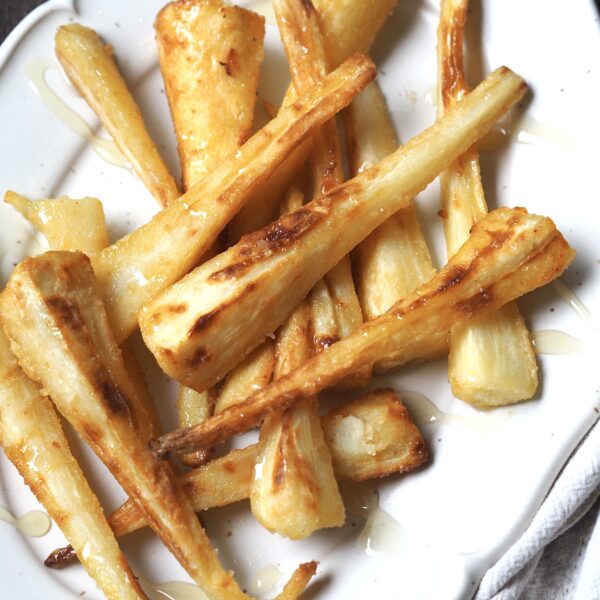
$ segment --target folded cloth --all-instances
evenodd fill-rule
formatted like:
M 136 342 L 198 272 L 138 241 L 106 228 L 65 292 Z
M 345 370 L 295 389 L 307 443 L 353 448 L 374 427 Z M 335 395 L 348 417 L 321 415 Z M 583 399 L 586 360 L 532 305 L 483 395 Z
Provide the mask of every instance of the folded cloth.
M 530 600 L 589 600 L 600 599 L 600 422 L 596 422 L 569 459 L 530 525 L 521 537 L 482 578 L 474 600 L 515 600 L 519 598 Z

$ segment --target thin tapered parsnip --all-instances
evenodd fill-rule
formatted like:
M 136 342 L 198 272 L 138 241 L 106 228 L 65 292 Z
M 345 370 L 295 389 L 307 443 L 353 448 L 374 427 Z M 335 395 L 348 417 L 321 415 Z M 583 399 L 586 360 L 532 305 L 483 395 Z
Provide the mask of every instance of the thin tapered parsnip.
M 165 372 L 189 386 L 199 390 L 207 389 L 221 378 L 280 324 L 320 278 L 382 222 L 402 208 L 439 173 L 483 135 L 525 93 L 526 85 L 518 75 L 504 67 L 492 73 L 474 90 L 432 126 L 375 166 L 294 212 L 283 216 L 265 229 L 245 237 L 234 247 L 197 268 L 146 306 L 140 316 L 140 326 L 144 340 Z
M 321 425 L 326 433 L 325 440 L 331 450 L 336 479 L 340 480 L 355 481 L 381 477 L 393 473 L 408 473 L 420 467 L 428 460 L 429 454 L 426 443 L 397 395 L 389 390 L 378 390 L 359 398 L 321 417 Z M 179 480 L 195 510 L 199 512 L 215 507 L 225 506 L 248 498 L 254 475 L 258 443 L 242 449 L 237 449 L 181 476 Z M 118 538 L 148 525 L 142 513 L 133 500 L 128 500 L 110 515 L 109 522 Z M 53 552 L 47 559 L 47 566 L 57 567 L 76 560 L 72 550 L 63 547 Z
M 227 4 L 220 0 L 179 0 L 168 4 L 158 13 L 155 23 L 161 70 L 177 137 L 184 189 L 188 189 L 212 170 L 218 162 L 236 150 L 249 136 L 251 132 L 260 67 L 263 57 L 264 18 L 249 10 Z
M 452 326 L 481 312 L 495 309 L 559 276 L 574 259 L 574 253 L 550 219 L 529 214 L 523 209 L 496 209 L 473 227 L 470 238 L 439 273 L 381 316 L 364 324 L 354 333 L 328 348 L 288 375 L 275 381 L 243 402 L 191 429 L 172 432 L 152 442 L 152 446 L 159 454 L 188 451 L 200 446 L 216 443 L 249 429 L 271 412 L 288 408 L 296 401 L 310 396 L 335 383 L 355 369 L 378 361 L 392 353 L 406 362 L 422 357 L 423 345 L 428 349 L 430 337 L 447 336 Z
M 75 23 L 59 27 L 55 39 L 55 50 L 57 57 L 67 76 L 98 117 L 136 173 L 158 202 L 164 206 L 178 197 L 179 193 L 175 182 L 159 153 L 146 128 L 139 108 L 117 68 L 111 47 L 104 44 L 95 31 L 79 24 Z
M 108 245 L 108 238 L 106 230 L 104 213 L 101 202 L 94 198 L 85 198 L 76 200 L 65 197 L 39 200 L 32 202 L 23 196 L 12 191 L 6 191 L 4 201 L 10 204 L 24 216 L 37 230 L 44 234 L 51 248 L 57 250 L 78 250 L 87 254 L 92 255 Z
M 318 563 L 314 561 L 301 564 L 294 572 L 282 591 L 276 598 L 275 600 L 296 600 L 306 588 L 312 578 L 316 573 Z
M 55 521 L 81 560 L 84 567 L 106 596 L 113 600 L 146 598 L 121 552 L 96 496 L 90 488 L 70 449 L 57 414 L 49 398 L 43 395 L 37 385 L 26 376 L 11 352 L 8 339 L 0 327 L 0 443 L 6 455 L 16 467 L 27 484 Z
M 508 304 L 495 313 L 479 316 L 454 328 L 450 338 L 449 361 L 449 378 L 453 394 L 459 398 L 481 408 L 505 405 L 529 399 L 534 395 L 538 384 L 537 363 L 529 333 L 516 304 Z M 448 255 L 452 256 L 468 237 L 471 227 L 486 215 L 487 209 L 481 179 L 478 152 L 475 144 L 441 174 L 441 215 L 443 220 Z M 438 31 L 438 113 L 443 114 L 468 92 L 464 69 L 463 40 L 469 0 L 443 0 Z
M 177 138 L 184 190 L 188 189 L 203 178 L 245 142 L 251 131 L 261 62 L 263 58 L 264 18 L 251 11 L 216 0 L 179 0 L 168 4 L 157 15 L 155 25 L 161 70 Z M 182 386 L 178 393 L 177 409 L 180 427 L 194 425 L 212 414 L 218 394 L 216 389 L 198 392 Z M 198 466 L 207 460 L 211 454 L 206 450 L 178 457 L 188 467 Z M 208 252 L 213 256 L 220 251 L 218 240 Z M 244 397 L 250 393 L 253 382 L 249 382 Z
M 333 66 L 337 66 L 357 51 L 367 52 L 384 22 L 396 4 L 398 0 L 314 0 L 314 4 L 319 14 L 327 45 L 327 54 Z M 243 235 L 253 232 L 265 226 L 277 217 L 281 199 L 311 151 L 312 145 L 309 140 L 299 146 L 251 196 L 246 204 L 232 220 L 228 228 L 229 246 L 237 243 Z
M 316 87 L 280 112 L 268 125 L 254 135 L 237 151 L 212 171 L 209 175 L 142 227 L 121 239 L 94 258 L 93 265 L 106 306 L 112 328 L 118 341 L 124 340 L 135 328 L 140 309 L 164 289 L 175 282 L 192 269 L 226 224 L 245 202 L 252 191 L 268 178 L 274 169 L 302 140 L 351 101 L 352 97 L 374 77 L 375 69 L 371 61 L 357 54 L 327 77 L 322 86 Z
M 329 70 L 317 12 L 310 0 L 275 0 L 274 6 L 280 32 L 288 58 L 294 87 L 297 93 L 302 93 L 322 80 Z M 331 342 L 348 334 L 363 322 L 362 313 L 353 283 L 349 256 L 345 255 L 325 277 L 325 285 L 317 284 L 313 306 L 313 333 L 318 351 L 322 348 L 324 339 Z M 339 133 L 334 119 L 323 125 L 313 138 L 312 169 L 314 198 L 326 194 L 343 182 L 344 178 Z M 344 388 L 360 387 L 370 379 L 370 370 L 355 374 L 345 382 Z M 335 328 L 331 328 L 332 322 L 325 317 L 332 308 L 335 316 Z M 319 327 L 322 322 L 326 326 L 322 331 Z M 318 313 L 322 310 L 327 311 L 324 316 Z
M 135 427 L 132 406 L 139 403 L 124 366 L 98 291 L 89 259 L 80 252 L 48 252 L 34 258 L 26 259 L 15 268 L 0 301 L 0 316 L 18 358 L 28 376 L 37 381 L 48 391 L 59 410 L 111 471 L 121 485 L 142 509 L 149 523 L 188 572 L 212 599 L 246 598 L 230 574 L 223 569 L 189 503 L 167 463 L 160 461 L 141 439 Z

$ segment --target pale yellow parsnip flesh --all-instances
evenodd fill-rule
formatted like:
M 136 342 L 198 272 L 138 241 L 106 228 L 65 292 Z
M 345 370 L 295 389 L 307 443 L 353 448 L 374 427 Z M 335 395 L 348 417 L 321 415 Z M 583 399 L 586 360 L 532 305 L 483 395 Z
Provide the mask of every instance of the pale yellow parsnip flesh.
M 38 230 L 45 235 L 51 248 L 58 250 L 78 250 L 91 255 L 108 245 L 108 240 L 103 209 L 100 201 L 95 198 L 84 198 L 77 200 L 64 197 L 31 201 L 17 193 L 8 190 L 5 195 L 5 201 L 13 206 Z
M 425 238 L 421 229 L 415 208 L 411 205 L 399 211 L 369 235 L 355 250 L 355 271 L 360 302 L 366 317 L 371 319 L 385 312 L 397 301 L 415 289 L 418 285 L 431 278 L 435 272 Z M 371 167 L 397 149 L 398 144 L 386 103 L 378 85 L 374 82 L 358 95 L 346 112 L 347 131 L 346 136 L 349 153 L 349 160 L 352 173 L 357 174 Z
M 449 356 L 449 378 L 454 395 L 481 408 L 510 404 L 531 398 L 535 393 L 538 382 L 536 357 L 525 323 L 516 305 L 507 305 L 496 313 L 479 317 L 454 329 L 450 337 Z M 471 227 L 485 216 L 487 209 L 481 178 L 478 152 L 475 144 L 441 174 L 441 210 L 448 255 L 452 256 L 468 238 Z M 448 110 L 468 91 L 464 68 L 463 39 L 468 9 L 468 0 L 443 0 L 438 35 L 438 114 Z
M 440 120 L 377 165 L 292 213 L 284 216 L 265 229 L 245 237 L 234 247 L 196 269 L 145 307 L 140 317 L 140 326 L 146 343 L 166 373 L 197 390 L 207 389 L 222 377 L 281 323 L 321 276 L 386 219 L 408 204 L 409 200 L 489 129 L 525 92 L 526 86 L 521 78 L 505 67 L 493 73 Z
M 263 57 L 264 17 L 238 6 L 230 6 L 220 0 L 197 0 L 193 2 L 170 2 L 158 13 L 155 23 L 161 70 L 175 128 L 183 177 L 183 188 L 187 189 L 205 176 L 222 160 L 245 142 L 251 132 L 260 68 Z

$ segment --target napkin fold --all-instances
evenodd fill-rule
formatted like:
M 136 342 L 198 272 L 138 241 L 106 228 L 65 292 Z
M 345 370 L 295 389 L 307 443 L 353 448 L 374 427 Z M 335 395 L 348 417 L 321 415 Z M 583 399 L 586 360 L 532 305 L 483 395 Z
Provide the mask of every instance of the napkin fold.
M 598 420 L 573 453 L 557 478 L 542 505 L 526 531 L 484 576 L 473 600 L 515 600 L 519 598 L 530 600 L 589 600 L 600 599 L 600 424 Z

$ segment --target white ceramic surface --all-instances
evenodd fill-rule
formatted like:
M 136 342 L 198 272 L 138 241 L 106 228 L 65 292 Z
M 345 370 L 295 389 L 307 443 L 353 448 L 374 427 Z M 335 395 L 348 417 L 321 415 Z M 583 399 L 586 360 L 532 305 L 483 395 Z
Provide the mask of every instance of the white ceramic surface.
M 541 385 L 536 400 L 483 416 L 451 396 L 443 360 L 374 381 L 427 395 L 441 409 L 485 424 L 480 431 L 435 423 L 423 427 L 434 457 L 426 469 L 404 478 L 391 478 L 378 484 L 382 506 L 400 525 L 391 527 L 384 552 L 365 551 L 358 537 L 364 520 L 350 516 L 346 528 L 318 533 L 304 542 L 289 542 L 260 529 L 244 503 L 205 514 L 205 522 L 223 560 L 246 587 L 263 566 L 275 564 L 287 577 L 301 560 L 320 560 L 319 574 L 309 598 L 405 598 L 442 599 L 469 598 L 482 574 L 524 530 L 570 452 L 597 417 L 600 382 L 597 320 L 600 310 L 600 267 L 597 141 L 600 137 L 600 42 L 598 16 L 591 1 L 566 3 L 558 0 L 474 1 L 469 25 L 470 73 L 474 82 L 486 72 L 504 63 L 525 76 L 532 90 L 519 109 L 525 116 L 513 131 L 515 140 L 481 159 L 489 205 L 524 205 L 533 212 L 550 215 L 579 253 L 575 263 L 562 280 L 576 292 L 595 317 L 584 322 L 552 287 L 533 293 L 519 302 L 532 330 L 557 329 L 587 341 L 584 354 L 540 357 Z M 39 8 L 18 26 L 0 49 L 0 192 L 12 188 L 32 198 L 62 194 L 102 198 L 112 240 L 147 220 L 157 209 L 150 195 L 129 171 L 106 163 L 84 141 L 53 116 L 31 88 L 23 70 L 32 57 L 53 58 L 53 36 L 57 26 L 75 19 L 98 30 L 115 48 L 120 65 L 141 106 L 150 129 L 173 169 L 177 173 L 174 137 L 156 59 L 152 21 L 162 1 L 53 0 Z M 432 122 L 434 113 L 436 3 L 426 0 L 401 0 L 373 50 L 382 85 L 401 138 L 405 140 Z M 94 600 L 102 596 L 79 566 L 53 573 L 40 564 L 49 551 L 65 542 L 56 526 L 43 538 L 27 539 L 11 526 L 0 522 L 0 597 L 27 600 L 43 596 L 48 600 L 83 597 Z M 43 250 L 45 244 L 11 208 L 0 204 L 0 261 L 2 285 L 16 262 L 29 253 Z M 153 536 L 145 532 L 133 535 L 123 544 L 136 570 L 151 580 L 188 579 Z M 276 30 L 270 25 L 261 96 L 277 102 L 288 78 Z M 3 454 L 0 458 L 0 503 L 18 514 L 39 506 Z M 435 183 L 419 197 L 419 206 L 439 265 L 445 260 L 437 216 L 438 194 Z M 74 439 L 74 447 L 88 469 L 94 472 L 94 485 L 108 510 L 123 497 L 100 464 Z M 168 428 L 173 426 L 172 385 L 149 366 L 148 377 Z M 86 105 L 54 69 L 47 79 L 59 95 L 94 127 L 98 123 Z

